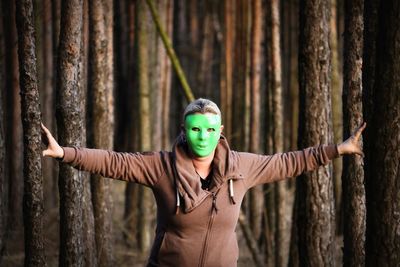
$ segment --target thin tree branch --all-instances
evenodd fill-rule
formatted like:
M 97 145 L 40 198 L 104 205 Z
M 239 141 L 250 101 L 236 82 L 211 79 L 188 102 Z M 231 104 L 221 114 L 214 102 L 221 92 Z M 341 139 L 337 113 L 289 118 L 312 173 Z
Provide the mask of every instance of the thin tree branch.
M 186 99 L 190 102 L 195 99 L 191 89 L 187 81 L 184 73 L 178 58 L 173 48 L 170 40 L 162 26 L 158 15 L 153 3 L 152 0 L 146 0 L 152 15 L 153 20 L 159 33 L 164 45 L 168 55 L 176 72 L 179 79 L 182 85 Z

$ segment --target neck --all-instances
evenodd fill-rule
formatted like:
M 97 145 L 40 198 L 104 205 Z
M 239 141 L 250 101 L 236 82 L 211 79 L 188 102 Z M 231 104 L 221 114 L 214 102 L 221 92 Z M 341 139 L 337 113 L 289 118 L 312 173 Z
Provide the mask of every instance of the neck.
M 212 162 L 214 157 L 215 151 L 208 156 L 204 157 L 193 157 L 192 160 L 194 166 L 196 171 L 201 177 L 202 178 L 206 178 L 209 174 L 211 170 Z

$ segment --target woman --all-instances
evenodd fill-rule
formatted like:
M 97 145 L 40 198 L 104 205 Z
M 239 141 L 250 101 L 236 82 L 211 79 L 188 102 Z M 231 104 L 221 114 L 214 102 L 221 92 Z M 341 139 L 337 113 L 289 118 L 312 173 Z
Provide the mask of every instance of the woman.
M 354 135 L 339 145 L 330 145 L 309 148 L 299 151 L 270 155 L 259 155 L 250 153 L 231 151 L 222 133 L 221 112 L 214 102 L 204 99 L 197 99 L 188 105 L 184 112 L 182 130 L 175 143 L 171 152 L 120 153 L 94 149 L 60 147 L 49 131 L 43 125 L 48 141 L 48 148 L 43 151 L 43 155 L 59 159 L 63 162 L 71 165 L 78 169 L 100 174 L 106 177 L 138 183 L 152 188 L 157 204 L 157 223 L 156 234 L 147 266 L 219 266 L 223 267 L 236 266 L 239 253 L 235 230 L 242 200 L 246 192 L 254 186 L 300 175 L 303 171 L 310 171 L 328 163 L 331 159 L 344 154 L 363 154 L 359 145 L 360 136 L 366 125 L 362 125 Z

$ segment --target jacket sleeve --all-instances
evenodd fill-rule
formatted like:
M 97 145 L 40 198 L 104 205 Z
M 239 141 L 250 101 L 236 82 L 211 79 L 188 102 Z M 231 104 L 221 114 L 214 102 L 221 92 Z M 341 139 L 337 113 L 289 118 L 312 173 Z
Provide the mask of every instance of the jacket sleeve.
M 240 170 L 245 177 L 245 181 L 248 188 L 261 184 L 277 181 L 290 177 L 294 177 L 299 175 L 304 172 L 314 170 L 319 166 L 328 164 L 330 160 L 338 156 L 337 145 L 329 145 L 327 146 L 311 147 L 304 150 L 284 153 L 280 153 L 272 155 L 260 155 L 248 153 L 239 153 L 240 163 Z
M 131 181 L 151 187 L 155 184 L 160 176 L 165 172 L 161 160 L 161 152 L 128 153 L 123 153 L 98 149 L 94 149 L 71 147 L 63 147 L 64 151 L 64 157 L 61 162 L 67 163 L 78 169 L 101 175 L 105 177 L 127 181 Z

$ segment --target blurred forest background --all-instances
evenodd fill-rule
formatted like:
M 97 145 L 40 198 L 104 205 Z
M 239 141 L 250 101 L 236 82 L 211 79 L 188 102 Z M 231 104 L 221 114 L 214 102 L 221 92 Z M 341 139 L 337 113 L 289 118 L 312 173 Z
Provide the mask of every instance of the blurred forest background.
M 0 0 L 0 266 L 143 266 L 149 253 L 155 227 L 155 204 L 150 190 L 132 184 L 88 175 L 42 156 L 40 122 L 44 123 L 63 146 L 83 146 L 126 151 L 169 150 L 180 129 L 182 111 L 192 97 L 211 98 L 221 107 L 225 133 L 232 149 L 268 154 L 341 141 L 366 120 L 367 128 L 363 135 L 365 157 L 347 156 L 335 160 L 332 164 L 297 178 L 256 188 L 246 195 L 237 229 L 241 255 L 238 266 L 400 266 L 400 1 L 394 0 L 219 0 L 15 0 Z M 178 77 L 164 46 L 150 9 L 152 2 L 165 37 L 170 39 L 191 89 Z

